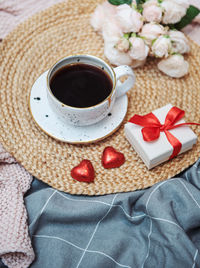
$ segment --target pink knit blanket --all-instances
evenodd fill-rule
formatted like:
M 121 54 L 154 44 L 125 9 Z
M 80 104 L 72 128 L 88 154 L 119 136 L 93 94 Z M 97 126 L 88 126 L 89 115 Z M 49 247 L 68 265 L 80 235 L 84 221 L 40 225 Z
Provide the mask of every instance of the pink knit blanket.
M 11 155 L 4 150 L 0 143 L 0 256 L 5 264 L 10 268 L 25 268 L 30 266 L 35 257 L 28 231 L 27 216 L 26 208 L 25 207 L 23 197 L 27 190 L 30 188 L 32 177 L 23 167 L 19 165 Z M 16 25 L 35 13 L 61 1 L 62 0 L 27 0 L 7 0 L 5 1 L 0 1 L 0 40 L 4 38 Z
M 10 154 L 6 152 L 0 144 L 0 231 L 0 255 L 3 261 L 8 267 L 17 268 L 21 268 L 28 267 L 34 258 L 34 253 L 32 248 L 30 239 L 28 234 L 27 215 L 23 200 L 23 196 L 25 192 L 29 189 L 32 179 L 31 175 L 27 172 L 26 172 L 24 168 L 20 166 Z
M 23 196 L 29 188 L 32 180 L 31 176 L 24 168 L 20 166 L 10 154 L 6 152 L 0 144 L 0 256 L 6 265 L 11 268 L 28 268 L 34 259 L 34 253 L 31 245 L 31 241 L 28 233 L 27 216 L 26 210 L 24 205 Z M 63 0 L 27 0 L 7 0 L 0 2 L 0 39 L 2 39 L 19 23 L 31 15 L 56 3 L 57 3 Z M 195 41 L 200 44 L 200 17 L 198 16 L 195 21 L 184 29 L 184 32 L 188 34 Z M 200 8 L 200 0 L 190 0 L 191 4 L 195 5 Z

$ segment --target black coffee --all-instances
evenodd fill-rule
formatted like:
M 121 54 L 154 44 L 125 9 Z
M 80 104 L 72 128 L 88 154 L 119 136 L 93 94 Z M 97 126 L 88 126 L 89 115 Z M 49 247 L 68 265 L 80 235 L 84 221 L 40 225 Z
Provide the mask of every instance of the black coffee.
M 113 86 L 112 81 L 105 71 L 97 67 L 85 64 L 77 63 L 79 64 L 73 64 L 62 68 L 55 73 L 51 79 L 50 83 L 50 87 L 53 94 L 58 100 L 67 105 L 81 108 L 93 106 L 101 102 L 109 96 L 111 92 Z

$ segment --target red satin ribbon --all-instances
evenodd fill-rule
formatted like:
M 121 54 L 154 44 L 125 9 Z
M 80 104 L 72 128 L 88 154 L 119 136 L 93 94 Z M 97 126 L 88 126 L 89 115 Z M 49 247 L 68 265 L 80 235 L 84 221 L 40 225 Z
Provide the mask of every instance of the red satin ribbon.
M 184 117 L 185 113 L 185 112 L 177 107 L 172 107 L 166 116 L 164 125 L 162 125 L 156 116 L 152 113 L 142 116 L 138 115 L 134 115 L 129 121 L 130 122 L 138 125 L 143 127 L 141 131 L 142 131 L 143 139 L 148 142 L 153 141 L 159 138 L 160 134 L 160 132 L 164 132 L 168 140 L 172 146 L 173 148 L 173 152 L 169 159 L 171 159 L 177 155 L 178 155 L 180 151 L 182 146 L 181 142 L 168 131 L 168 130 L 188 125 L 200 125 L 200 124 L 196 123 L 188 123 L 174 124 Z

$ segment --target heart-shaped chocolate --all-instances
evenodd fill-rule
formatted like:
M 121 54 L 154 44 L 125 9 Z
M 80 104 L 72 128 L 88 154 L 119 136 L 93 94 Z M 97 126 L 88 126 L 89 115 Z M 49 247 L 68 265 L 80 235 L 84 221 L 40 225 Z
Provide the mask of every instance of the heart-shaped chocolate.
M 124 154 L 116 151 L 113 147 L 109 146 L 105 148 L 102 155 L 102 163 L 103 167 L 107 169 L 119 167 L 123 164 L 124 164 L 125 160 Z
M 94 174 L 95 174 L 93 166 L 91 162 L 91 161 L 85 159 L 81 161 L 80 164 L 75 167 L 71 170 L 71 174 L 72 178 L 73 178 L 78 181 L 83 182 L 93 182 L 94 180 Z

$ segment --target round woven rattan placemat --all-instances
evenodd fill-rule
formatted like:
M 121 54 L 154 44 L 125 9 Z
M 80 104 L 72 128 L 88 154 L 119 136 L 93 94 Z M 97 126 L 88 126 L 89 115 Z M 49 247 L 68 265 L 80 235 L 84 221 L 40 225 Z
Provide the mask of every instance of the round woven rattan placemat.
M 151 60 L 142 68 L 135 70 L 137 83 L 133 90 L 128 94 L 129 100 L 128 113 L 122 125 L 118 131 L 104 140 L 95 144 L 85 145 L 75 145 L 59 142 L 48 136 L 37 127 L 30 114 L 28 105 L 30 90 L 37 77 L 59 59 L 70 54 L 85 53 L 103 57 L 103 39 L 94 32 L 89 23 L 90 15 L 100 1 L 92 0 L 79 1 L 68 0 L 68 2 L 56 5 L 43 12 L 37 14 L 19 26 L 7 36 L 0 46 L 0 141 L 4 146 L 32 175 L 58 189 L 73 194 L 98 195 L 119 192 L 125 192 L 148 187 L 155 183 L 171 177 L 180 172 L 196 161 L 200 155 L 200 142 L 191 150 L 149 171 L 124 137 L 123 125 L 134 113 L 145 114 L 168 103 L 178 106 L 186 111 L 186 120 L 199 122 L 200 94 L 199 70 L 200 66 L 200 48 L 192 42 L 191 52 L 188 58 L 190 65 L 190 74 L 182 79 L 171 79 L 158 71 L 155 62 Z M 90 184 L 78 182 L 71 178 L 70 170 L 84 158 L 92 160 L 95 170 L 95 182 Z M 125 154 L 126 162 L 119 168 L 107 170 L 101 166 L 101 157 L 103 150 L 106 146 L 112 146 Z M 197 135 L 200 136 L 198 128 L 193 127 Z

